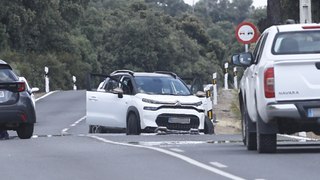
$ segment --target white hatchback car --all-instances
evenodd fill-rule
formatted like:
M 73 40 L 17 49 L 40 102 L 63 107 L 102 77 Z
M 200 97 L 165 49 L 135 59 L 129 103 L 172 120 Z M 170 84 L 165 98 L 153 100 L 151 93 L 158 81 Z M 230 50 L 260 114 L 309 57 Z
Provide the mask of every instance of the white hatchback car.
M 100 133 L 107 130 L 126 130 L 127 135 L 137 135 L 143 132 L 154 132 L 160 129 L 165 131 L 170 130 L 176 130 L 185 132 L 194 130 L 210 134 L 214 133 L 214 127 L 210 119 L 207 118 L 202 102 L 200 98 L 192 94 L 187 86 L 176 74 L 169 72 L 156 72 L 152 73 L 140 72 L 134 72 L 126 70 L 120 70 L 112 73 L 101 83 L 96 91 L 87 91 L 87 113 L 86 122 L 89 126 L 89 133 Z M 199 92 L 199 96 L 205 94 Z

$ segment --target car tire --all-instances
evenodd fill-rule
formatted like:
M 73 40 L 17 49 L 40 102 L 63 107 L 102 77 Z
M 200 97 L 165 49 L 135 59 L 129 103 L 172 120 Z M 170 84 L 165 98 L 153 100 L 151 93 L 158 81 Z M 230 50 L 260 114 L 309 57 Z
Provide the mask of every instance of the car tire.
M 257 139 L 256 130 L 254 129 L 255 125 L 251 120 L 249 116 L 245 105 L 243 105 L 242 118 L 242 132 L 243 142 L 244 144 L 247 148 L 247 150 L 257 150 Z
M 22 139 L 30 139 L 32 137 L 34 128 L 34 124 L 32 123 L 22 123 L 24 124 L 20 124 L 20 125 L 16 131 L 19 138 Z
M 106 133 L 106 131 L 104 127 L 103 126 L 93 125 L 89 125 L 89 133 Z
M 204 134 L 214 134 L 214 126 L 210 119 L 207 117 L 205 117 L 204 126 Z
M 138 135 L 142 132 L 141 131 L 139 120 L 136 114 L 132 113 L 130 113 L 127 118 L 127 122 L 126 133 L 128 135 Z
M 277 148 L 276 147 L 276 134 L 263 134 L 257 133 L 257 149 L 259 153 L 275 153 Z

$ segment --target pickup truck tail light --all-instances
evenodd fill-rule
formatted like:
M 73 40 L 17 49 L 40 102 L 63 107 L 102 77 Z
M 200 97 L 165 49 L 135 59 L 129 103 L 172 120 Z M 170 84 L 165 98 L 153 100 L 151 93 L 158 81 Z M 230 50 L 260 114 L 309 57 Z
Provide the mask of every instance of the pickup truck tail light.
M 273 98 L 275 97 L 274 84 L 274 68 L 269 68 L 265 71 L 264 76 L 264 85 L 265 97 L 268 98 Z

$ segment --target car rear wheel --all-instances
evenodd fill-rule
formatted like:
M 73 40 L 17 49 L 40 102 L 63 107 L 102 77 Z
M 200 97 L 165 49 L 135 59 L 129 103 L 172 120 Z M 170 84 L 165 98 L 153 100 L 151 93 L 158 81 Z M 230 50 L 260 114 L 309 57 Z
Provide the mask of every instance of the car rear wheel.
M 136 114 L 132 113 L 131 112 L 128 116 L 127 120 L 127 124 L 126 133 L 128 135 L 139 135 L 141 132 L 141 130 L 138 118 Z
M 246 145 L 248 151 L 249 150 L 257 150 L 257 136 L 254 128 L 255 126 L 253 122 L 251 120 L 249 116 L 246 108 L 244 104 L 243 106 L 242 119 L 242 133 L 244 145 Z
M 18 137 L 21 139 L 30 139 L 32 137 L 34 128 L 34 124 L 32 123 L 23 123 L 25 124 L 21 124 L 17 130 Z
M 204 126 L 204 134 L 214 134 L 214 126 L 210 119 L 207 117 L 205 117 Z

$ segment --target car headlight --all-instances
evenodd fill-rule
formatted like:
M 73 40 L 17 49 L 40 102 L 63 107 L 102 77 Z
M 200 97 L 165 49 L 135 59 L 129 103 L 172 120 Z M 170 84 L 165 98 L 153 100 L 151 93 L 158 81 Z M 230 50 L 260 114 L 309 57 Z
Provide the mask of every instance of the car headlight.
M 161 102 L 154 100 L 143 98 L 142 101 L 146 103 L 157 104 L 163 104 Z
M 202 105 L 202 101 L 200 101 L 194 104 L 196 106 L 201 106 Z

